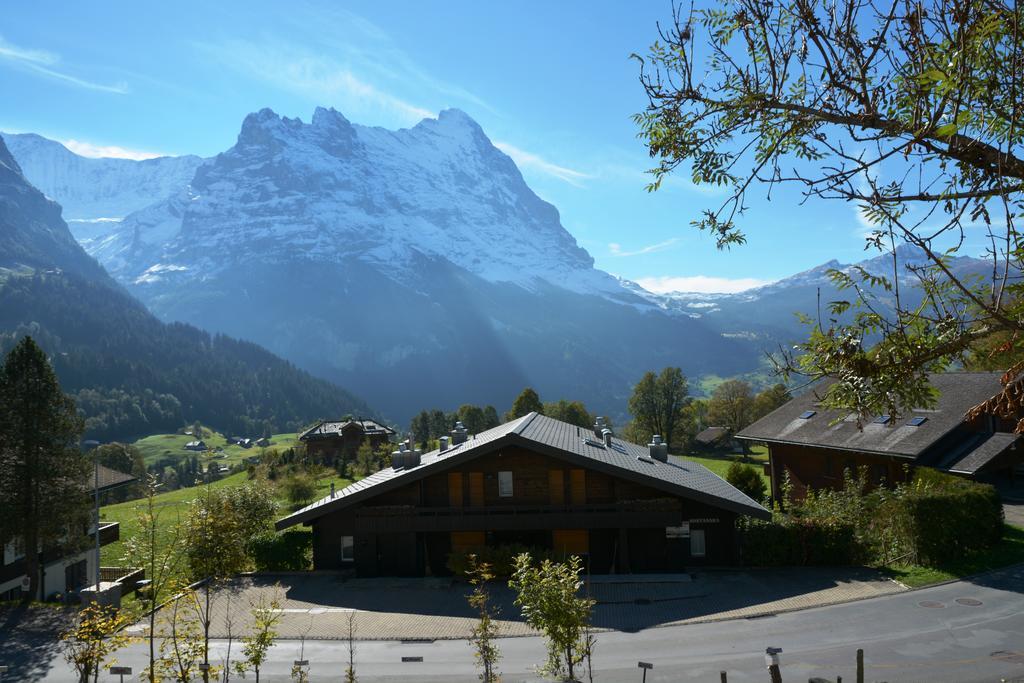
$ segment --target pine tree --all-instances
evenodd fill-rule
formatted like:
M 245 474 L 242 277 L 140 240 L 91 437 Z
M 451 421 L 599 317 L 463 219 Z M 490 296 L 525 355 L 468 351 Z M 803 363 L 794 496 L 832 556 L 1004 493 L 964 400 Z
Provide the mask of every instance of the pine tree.
M 513 420 L 534 411 L 543 414 L 544 410 L 543 405 L 537 393 L 534 389 L 527 387 L 518 395 L 514 401 L 511 409 L 506 415 L 506 421 Z
M 9 353 L 0 369 L 0 542 L 18 538 L 24 544 L 26 568 L 30 583 L 25 600 L 38 597 L 40 573 L 40 550 L 52 548 L 66 548 L 85 542 L 81 534 L 67 533 L 69 529 L 86 529 L 89 523 L 89 462 L 77 449 L 84 426 L 72 400 L 63 394 L 49 361 L 31 337 L 25 337 Z

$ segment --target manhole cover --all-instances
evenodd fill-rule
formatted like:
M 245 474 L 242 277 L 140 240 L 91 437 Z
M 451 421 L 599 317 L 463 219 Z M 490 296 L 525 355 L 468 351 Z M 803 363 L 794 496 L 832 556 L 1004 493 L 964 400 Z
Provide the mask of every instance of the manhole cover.
M 961 605 L 974 607 L 983 605 L 982 601 L 972 598 L 959 598 L 955 601 Z
M 944 603 L 935 601 L 922 601 L 918 603 L 920 607 L 931 608 L 943 608 L 945 607 Z

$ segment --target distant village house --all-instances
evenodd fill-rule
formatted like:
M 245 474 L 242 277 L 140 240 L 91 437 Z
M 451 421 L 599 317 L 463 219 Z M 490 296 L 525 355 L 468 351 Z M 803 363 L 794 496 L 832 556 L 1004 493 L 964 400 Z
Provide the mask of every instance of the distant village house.
M 305 444 L 307 453 L 310 457 L 328 462 L 340 459 L 352 460 L 362 443 L 367 442 L 375 449 L 389 442 L 396 433 L 393 429 L 372 419 L 354 419 L 343 421 L 322 421 L 300 434 L 298 439 Z

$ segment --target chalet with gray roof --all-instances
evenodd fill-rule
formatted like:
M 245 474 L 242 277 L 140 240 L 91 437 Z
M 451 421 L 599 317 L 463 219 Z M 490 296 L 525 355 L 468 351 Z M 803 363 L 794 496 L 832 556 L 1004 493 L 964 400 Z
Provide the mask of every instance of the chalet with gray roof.
M 363 442 L 369 442 L 374 449 L 388 443 L 395 434 L 395 430 L 372 419 L 351 419 L 338 421 L 320 421 L 300 434 L 298 439 L 306 445 L 307 454 L 328 463 L 334 463 L 340 460 L 351 461 Z
M 845 470 L 866 468 L 872 484 L 901 482 L 914 467 L 930 467 L 953 474 L 993 482 L 1011 476 L 1024 451 L 1018 434 L 1013 433 L 1017 421 L 987 416 L 973 420 L 965 419 L 967 411 L 1001 392 L 1000 373 L 978 372 L 953 372 L 933 375 L 930 382 L 939 392 L 937 404 L 931 409 L 915 409 L 902 416 L 879 415 L 858 426 L 856 416 L 823 408 L 819 399 L 827 385 L 798 396 L 737 434 L 735 438 L 768 444 L 772 495 L 778 499 L 787 471 L 797 496 L 803 496 L 808 487 L 819 489 L 841 487 Z
M 424 454 L 403 444 L 392 455 L 392 465 L 278 521 L 278 530 L 305 523 L 314 529 L 314 569 L 350 569 L 360 576 L 403 575 L 445 575 L 448 556 L 486 546 L 516 545 L 585 557 L 592 573 L 676 571 L 698 564 L 728 564 L 736 558 L 735 520 L 741 515 L 769 518 L 766 509 L 699 464 L 669 455 L 659 436 L 647 447 L 618 439 L 601 421 L 591 430 L 533 413 L 473 436 L 458 424 L 437 450 Z

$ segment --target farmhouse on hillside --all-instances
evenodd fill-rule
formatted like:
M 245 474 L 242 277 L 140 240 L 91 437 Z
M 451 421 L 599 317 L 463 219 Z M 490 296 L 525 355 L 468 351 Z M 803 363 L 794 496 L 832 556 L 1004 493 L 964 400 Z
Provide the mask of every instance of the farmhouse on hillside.
M 1017 421 L 987 416 L 971 421 L 964 419 L 968 410 L 1001 392 L 1000 373 L 978 372 L 953 372 L 933 375 L 930 383 L 940 393 L 933 409 L 916 409 L 902 416 L 878 415 L 858 428 L 856 416 L 824 409 L 818 399 L 825 387 L 798 396 L 737 434 L 735 438 L 768 444 L 771 493 L 776 500 L 781 499 L 784 476 L 788 472 L 794 496 L 801 499 L 808 489 L 841 488 L 845 470 L 866 468 L 870 484 L 904 482 L 910 469 L 922 466 L 991 483 L 1012 479 L 1014 468 L 1021 464 L 1024 451 L 1014 430 Z
M 88 529 L 83 531 L 89 540 L 84 544 L 86 549 L 66 555 L 49 548 L 39 550 L 41 574 L 39 584 L 40 594 L 32 597 L 42 600 L 56 593 L 77 591 L 93 583 L 98 559 L 95 544 L 96 529 Z M 28 590 L 29 580 L 25 572 L 25 549 L 18 539 L 7 543 L 3 548 L 2 564 L 0 564 L 0 601 L 17 600 Z M 95 478 L 91 473 L 88 479 L 89 491 L 103 493 L 134 481 L 133 476 L 99 465 Z M 101 522 L 98 529 L 100 546 L 105 546 L 119 540 L 119 524 L 115 522 Z
M 329 461 L 333 461 L 340 458 L 351 459 L 365 440 L 375 449 L 389 441 L 396 431 L 371 419 L 352 419 L 344 421 L 321 421 L 300 434 L 298 439 L 305 444 L 309 456 Z
M 769 518 L 771 513 L 701 465 L 669 455 L 659 436 L 646 447 L 615 438 L 600 420 L 593 431 L 533 413 L 471 437 L 459 425 L 437 450 L 424 454 L 403 444 L 392 456 L 392 465 L 277 522 L 278 530 L 298 524 L 312 525 L 315 570 L 351 569 L 360 576 L 445 575 L 448 555 L 486 546 L 518 545 L 585 557 L 592 573 L 677 571 L 694 564 L 726 564 L 734 561 L 737 541 L 734 530 L 737 515 Z

